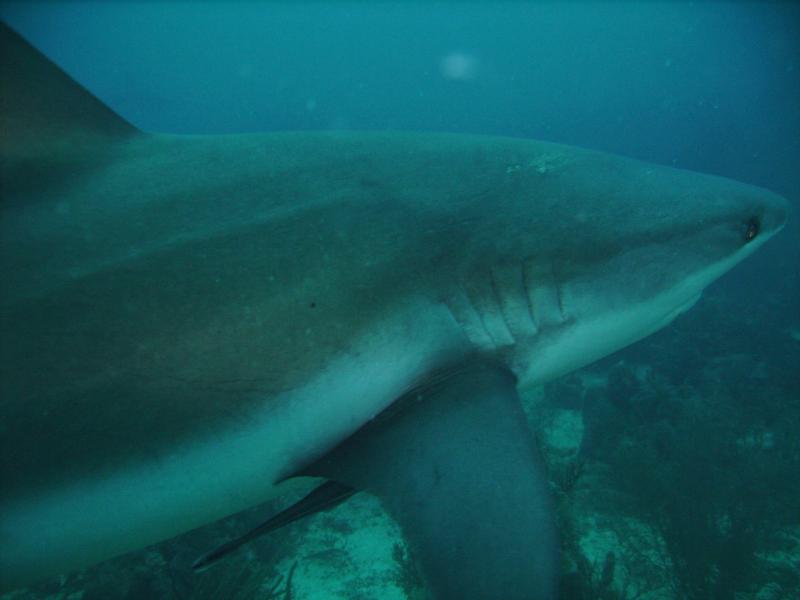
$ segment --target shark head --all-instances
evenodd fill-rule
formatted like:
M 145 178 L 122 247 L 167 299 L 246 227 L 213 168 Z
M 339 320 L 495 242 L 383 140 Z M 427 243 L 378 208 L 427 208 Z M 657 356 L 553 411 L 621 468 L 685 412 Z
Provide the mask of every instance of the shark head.
M 457 292 L 449 297 L 448 305 L 471 341 L 481 349 L 499 355 L 516 374 L 521 386 L 536 384 L 578 368 L 638 340 L 668 324 L 698 301 L 703 289 L 756 250 L 783 227 L 789 207 L 785 199 L 766 190 L 727 179 L 571 149 L 539 145 L 529 154 L 507 166 L 508 188 L 501 205 L 483 225 L 485 234 L 478 236 Z

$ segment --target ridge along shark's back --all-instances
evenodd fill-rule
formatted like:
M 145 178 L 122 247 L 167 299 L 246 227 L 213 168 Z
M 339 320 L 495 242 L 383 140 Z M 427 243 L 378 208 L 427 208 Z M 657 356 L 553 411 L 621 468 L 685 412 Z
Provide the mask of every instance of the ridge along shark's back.
M 0 579 L 7 588 L 78 567 L 158 541 L 256 504 L 275 493 L 275 483 L 301 472 L 327 477 L 379 494 L 411 538 L 439 597 L 480 598 L 488 588 L 505 598 L 553 598 L 556 560 L 549 503 L 515 387 L 538 383 L 620 348 L 666 324 L 695 300 L 704 287 L 781 229 L 786 203 L 768 192 L 735 182 L 543 142 L 474 136 L 375 133 L 263 134 L 236 136 L 167 136 L 136 131 L 5 26 L 0 30 L 3 188 L 0 254 L 3 282 L 0 363 L 3 498 L 0 507 Z M 454 526 L 444 533 L 436 527 L 446 516 Z M 480 551 L 492 547 L 497 559 L 486 562 Z M 425 497 L 435 497 L 437 506 L 425 509 Z M 459 577 L 443 576 L 444 565 Z

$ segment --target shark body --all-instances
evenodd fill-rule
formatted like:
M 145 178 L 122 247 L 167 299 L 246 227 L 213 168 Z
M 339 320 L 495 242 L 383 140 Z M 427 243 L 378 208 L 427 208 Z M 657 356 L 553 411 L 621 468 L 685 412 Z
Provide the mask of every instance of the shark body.
M 142 133 L 122 120 L 6 27 L 2 30 L 2 88 L 2 209 L 0 259 L 3 285 L 0 354 L 3 495 L 0 505 L 0 581 L 9 588 L 84 566 L 172 536 L 264 501 L 278 492 L 278 483 L 317 464 L 354 434 L 401 398 L 420 393 L 462 412 L 455 396 L 512 397 L 517 387 L 538 384 L 608 354 L 662 327 L 694 303 L 705 286 L 747 256 L 784 225 L 786 201 L 765 190 L 723 179 L 550 143 L 480 136 L 396 133 L 288 133 L 221 136 L 179 136 Z M 516 551 L 544 545 L 543 571 L 524 583 L 506 577 L 512 597 L 553 597 L 553 541 L 528 540 L 532 531 L 548 538 L 552 531 L 531 521 L 514 542 L 512 524 L 500 531 Z M 520 492 L 510 491 L 525 474 L 504 466 L 502 454 L 484 465 L 499 502 L 547 511 L 546 493 L 535 479 Z M 361 469 L 345 451 L 335 467 L 312 468 L 312 474 L 339 477 L 369 490 L 370 483 L 351 473 L 386 473 L 382 462 Z M 427 425 L 437 418 L 424 413 L 419 449 L 445 433 Z M 491 372 L 472 386 L 462 383 L 477 361 Z M 447 493 L 471 495 L 475 482 L 457 477 Z M 381 431 L 366 438 L 416 445 L 413 434 L 393 437 Z M 383 481 L 375 488 L 401 506 L 403 493 Z M 491 430 L 491 424 L 463 418 L 458 430 Z M 515 451 L 536 464 L 521 431 L 509 425 L 521 439 Z M 436 556 L 434 534 L 420 541 L 425 556 Z M 494 570 L 525 568 L 501 557 Z M 460 460 L 455 448 L 439 463 L 450 467 Z M 440 597 L 467 597 L 442 583 Z M 449 540 L 447 544 L 468 547 L 482 540 Z M 374 456 L 389 456 L 396 448 L 382 445 Z M 418 516 L 400 521 L 412 528 L 424 520 Z M 470 563 L 459 553 L 455 569 Z

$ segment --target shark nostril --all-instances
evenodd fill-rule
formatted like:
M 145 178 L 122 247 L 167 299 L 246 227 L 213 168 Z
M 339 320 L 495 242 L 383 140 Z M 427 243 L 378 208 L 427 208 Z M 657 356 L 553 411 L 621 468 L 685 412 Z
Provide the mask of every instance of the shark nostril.
M 745 244 L 751 241 L 757 237 L 759 233 L 761 227 L 759 218 L 754 216 L 749 219 L 745 224 L 744 236 Z

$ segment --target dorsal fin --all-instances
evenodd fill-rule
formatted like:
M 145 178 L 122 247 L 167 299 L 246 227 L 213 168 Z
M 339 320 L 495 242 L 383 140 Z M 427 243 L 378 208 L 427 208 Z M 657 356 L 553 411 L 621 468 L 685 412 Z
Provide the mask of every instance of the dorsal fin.
M 0 155 L 4 188 L 10 184 L 15 189 L 20 172 L 28 176 L 39 171 L 32 163 L 49 163 L 54 166 L 62 162 L 62 154 L 69 153 L 74 160 L 78 155 L 98 152 L 97 146 L 128 138 L 139 131 L 119 116 L 4 23 L 0 22 L 0 114 Z

